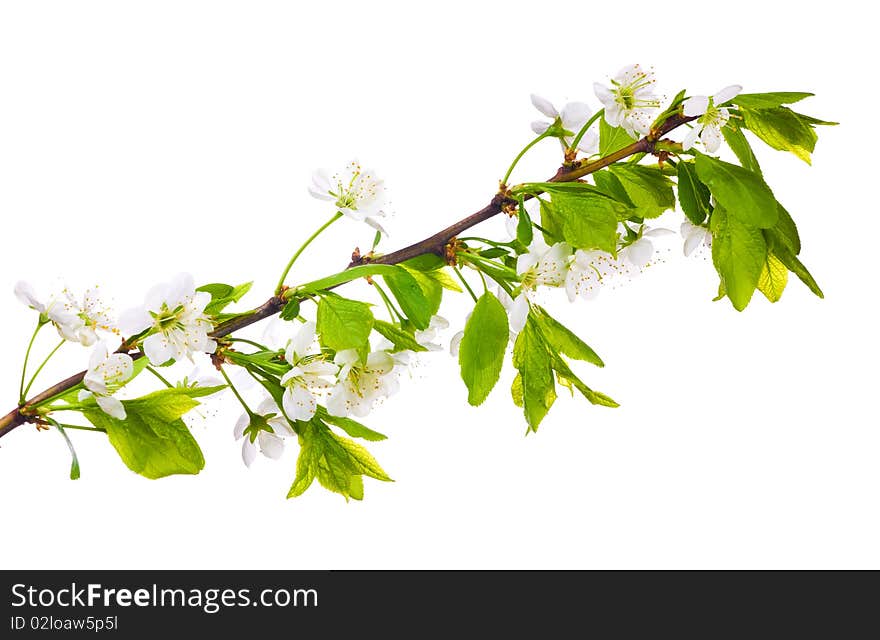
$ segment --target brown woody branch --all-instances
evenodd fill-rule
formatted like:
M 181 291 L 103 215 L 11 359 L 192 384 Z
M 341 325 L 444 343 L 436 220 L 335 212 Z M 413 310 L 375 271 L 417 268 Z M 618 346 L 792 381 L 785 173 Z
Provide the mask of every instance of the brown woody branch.
M 393 252 L 375 257 L 365 256 L 352 261 L 349 267 L 367 263 L 378 264 L 396 264 L 421 255 L 430 254 L 444 256 L 446 246 L 451 240 L 466 230 L 502 212 L 502 206 L 510 200 L 503 194 L 497 194 L 485 207 L 448 227 L 421 241 Z M 582 161 L 562 166 L 548 182 L 572 182 L 621 160 L 640 153 L 652 153 L 656 142 L 672 130 L 695 118 L 678 115 L 672 115 L 658 128 L 639 140 L 613 153 L 592 161 Z M 11 411 L 0 419 L 0 438 L 21 425 L 34 419 L 29 408 L 61 394 L 78 385 L 83 379 L 86 372 L 81 371 L 39 393 Z M 217 338 L 225 336 L 280 312 L 286 301 L 280 296 L 273 296 L 259 307 L 248 313 L 231 319 L 217 326 L 210 336 Z M 126 342 L 119 350 L 128 354 L 130 350 Z M 136 352 L 131 355 L 135 359 L 143 356 L 142 352 Z

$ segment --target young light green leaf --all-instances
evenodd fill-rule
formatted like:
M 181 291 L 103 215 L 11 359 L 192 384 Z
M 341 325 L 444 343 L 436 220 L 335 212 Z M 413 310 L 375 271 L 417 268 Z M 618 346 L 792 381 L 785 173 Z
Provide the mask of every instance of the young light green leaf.
M 406 350 L 415 351 L 427 351 L 427 348 L 420 344 L 416 341 L 414 335 L 406 331 L 397 325 L 380 320 L 374 319 L 373 330 L 379 333 L 394 345 L 394 351 Z
M 575 375 L 565 361 L 557 354 L 551 354 L 551 365 L 563 385 L 571 389 L 572 386 L 578 390 L 591 404 L 615 408 L 620 405 L 606 394 L 593 390 L 581 381 L 579 377 Z
M 814 95 L 813 93 L 797 92 L 772 92 L 768 93 L 739 94 L 731 102 L 741 107 L 756 109 L 764 109 L 778 107 L 782 105 L 795 103 Z
M 788 247 L 782 239 L 776 229 L 771 229 L 764 232 L 770 251 L 816 295 L 820 298 L 824 298 L 824 294 L 818 284 L 805 266 L 798 258 Z
M 604 367 L 604 363 L 594 350 L 566 327 L 553 318 L 542 307 L 536 306 L 533 309 L 534 319 L 538 324 L 545 340 L 550 347 L 556 351 L 571 358 L 585 361 L 600 367 Z
M 758 281 L 757 287 L 771 303 L 775 303 L 780 299 L 788 280 L 788 270 L 784 264 L 774 255 L 768 252 L 766 260 Z
M 555 383 L 548 350 L 533 319 L 529 317 L 522 331 L 518 334 L 513 353 L 513 365 L 519 372 L 521 380 L 523 410 L 529 428 L 533 431 L 537 431 L 539 425 L 556 399 Z
M 541 226 L 545 231 L 543 234 L 545 242 L 550 246 L 562 240 L 563 236 L 563 221 L 553 205 L 544 199 L 539 200 L 540 206 Z
M 742 129 L 729 125 L 722 128 L 722 133 L 727 143 L 738 159 L 743 167 L 759 175 L 762 175 L 762 171 L 755 155 Z
M 215 283 L 204 285 L 198 288 L 197 291 L 210 293 L 212 299 L 205 308 L 205 313 L 209 315 L 216 315 L 222 312 L 224 308 L 230 304 L 239 300 L 249 291 L 253 283 L 250 282 L 234 286 L 222 283 Z
M 476 407 L 484 401 L 498 381 L 509 339 L 509 330 L 507 314 L 503 306 L 492 293 L 486 292 L 478 300 L 465 327 L 459 350 L 459 361 L 462 378 L 468 389 L 468 402 Z
M 524 402 L 522 377 L 520 373 L 517 373 L 511 386 L 511 394 L 514 405 L 522 409 Z
M 517 240 L 527 247 L 531 244 L 533 237 L 532 221 L 527 211 L 524 206 L 520 206 L 518 213 L 518 220 L 516 232 Z
M 674 209 L 675 199 L 671 180 L 656 168 L 632 164 L 620 164 L 609 167 L 608 171 L 616 177 L 635 209 L 635 213 L 642 218 L 656 218 L 668 209 Z
M 698 178 L 694 164 L 683 160 L 677 164 L 678 196 L 684 213 L 693 224 L 698 225 L 702 224 L 711 212 L 710 191 Z
M 795 222 L 789 213 L 782 205 L 778 203 L 778 220 L 776 226 L 772 229 L 776 232 L 777 238 L 790 252 L 796 255 L 800 253 L 801 245 L 798 231 Z
M 325 293 L 320 298 L 317 311 L 316 331 L 320 336 L 322 344 L 336 351 L 361 348 L 368 343 L 369 336 L 372 330 L 374 319 L 369 305 L 363 302 L 347 299 L 332 293 Z
M 148 478 L 155 479 L 174 474 L 198 474 L 204 466 L 204 459 L 198 444 L 180 417 L 199 404 L 193 397 L 207 395 L 219 389 L 215 387 L 182 389 L 177 387 L 161 390 L 133 400 L 122 401 L 126 414 L 125 420 L 118 420 L 109 416 L 97 407 L 83 410 L 83 414 L 93 425 L 106 431 L 110 442 L 126 465 L 133 471 Z
M 300 448 L 296 466 L 296 475 L 293 483 L 287 495 L 288 499 L 300 496 L 311 486 L 317 474 L 318 464 L 322 456 L 320 446 L 320 441 L 314 438 L 306 438 L 299 436 Z
M 387 436 L 379 432 L 372 430 L 361 423 L 347 417 L 334 416 L 319 406 L 318 416 L 327 423 L 339 427 L 350 436 L 370 441 L 381 441 L 387 439 Z
M 817 135 L 811 126 L 796 113 L 785 107 L 777 107 L 770 109 L 741 109 L 745 126 L 764 142 L 774 149 L 790 152 L 809 164 L 811 163 L 810 155 L 814 150 L 817 139 Z
M 618 220 L 627 218 L 632 212 L 626 205 L 598 191 L 585 191 L 580 194 L 554 193 L 552 197 L 552 205 L 562 223 L 564 240 L 577 249 L 600 249 L 616 255 Z
M 427 272 L 437 270 L 442 268 L 447 265 L 444 260 L 439 256 L 431 253 L 432 254 L 423 254 L 402 262 L 401 266 L 407 267 L 418 271 Z
M 602 157 L 608 155 L 637 141 L 632 137 L 621 127 L 613 127 L 607 123 L 604 117 L 600 119 L 599 128 L 599 153 Z
M 736 309 L 742 311 L 748 304 L 757 286 L 767 256 L 767 247 L 761 230 L 745 223 L 739 218 L 730 214 L 719 205 L 713 213 L 710 224 L 712 235 L 712 252 L 713 262 L 724 286 L 727 295 Z
M 702 154 L 698 154 L 695 165 L 699 179 L 706 184 L 717 202 L 724 207 L 728 214 L 753 227 L 768 228 L 775 226 L 778 217 L 776 200 L 771 190 L 760 176 L 742 167 Z
M 71 480 L 75 480 L 79 479 L 81 475 L 79 461 L 73 444 L 62 425 L 47 415 L 44 420 L 55 426 L 65 441 L 71 456 L 71 464 L 69 476 Z
M 297 298 L 293 298 L 287 302 L 280 312 L 280 319 L 287 321 L 293 321 L 299 316 L 300 308 L 300 302 Z
M 437 283 L 444 289 L 450 290 L 455 292 L 462 293 L 463 290 L 456 280 L 451 276 L 447 269 L 436 269 L 424 272 L 424 275 Z

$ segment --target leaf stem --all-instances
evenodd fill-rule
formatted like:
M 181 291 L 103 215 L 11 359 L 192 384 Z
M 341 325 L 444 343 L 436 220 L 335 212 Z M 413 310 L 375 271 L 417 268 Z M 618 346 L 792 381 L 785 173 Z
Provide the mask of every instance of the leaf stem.
M 174 386 L 165 378 L 153 367 L 147 364 L 146 369 L 163 383 L 167 388 L 173 388 Z
M 226 338 L 231 342 L 238 342 L 250 345 L 255 347 L 264 351 L 273 351 L 266 346 L 249 339 L 241 338 L 230 337 Z
M 62 339 L 43 361 L 39 366 L 24 389 L 21 394 L 23 400 L 26 397 L 36 378 L 48 362 L 66 341 Z
M 576 151 L 580 142 L 585 134 L 589 129 L 604 113 L 604 109 L 600 109 L 585 123 L 576 135 L 570 146 L 571 149 Z
M 284 270 L 280 278 L 276 287 L 276 295 L 280 294 L 284 285 L 286 278 L 295 262 L 304 251 L 318 236 L 343 215 L 341 212 L 336 212 L 333 216 L 313 233 L 299 248 L 293 255 Z
M 371 283 L 382 299 L 393 322 L 396 316 L 398 322 L 404 322 L 405 317 L 402 313 L 398 311 L 391 301 L 390 298 L 378 282 L 372 281 Z
M 30 354 L 36 338 L 44 323 L 38 319 L 37 325 L 28 344 L 23 363 L 22 368 L 19 395 L 19 404 L 23 404 L 26 397 L 25 389 L 24 388 L 25 384 L 26 372 Z
M 514 159 L 501 182 L 502 185 L 506 185 L 514 169 L 523 156 L 534 146 L 539 142 L 549 136 L 546 130 L 530 142 L 524 147 Z
M 477 297 L 460 270 L 457 266 L 453 266 L 454 271 L 472 298 L 475 303 L 479 300 Z
M 229 387 L 244 409 L 249 416 L 253 416 L 256 415 L 250 408 L 240 394 L 225 371 L 224 367 L 220 367 L 219 370 L 221 374 L 226 381 Z

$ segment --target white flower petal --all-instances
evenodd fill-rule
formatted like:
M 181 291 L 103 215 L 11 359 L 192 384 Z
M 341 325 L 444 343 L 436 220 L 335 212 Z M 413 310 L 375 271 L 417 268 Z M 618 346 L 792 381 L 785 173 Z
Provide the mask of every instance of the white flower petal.
M 531 94 L 530 98 L 533 105 L 536 109 L 544 115 L 554 120 L 559 115 L 557 110 L 549 100 L 535 94 Z
M 163 334 L 154 334 L 146 338 L 143 342 L 143 350 L 152 365 L 161 365 L 176 356 L 176 350 L 166 338 Z
M 261 453 L 270 459 L 277 460 L 282 456 L 284 449 L 284 443 L 282 439 L 272 433 L 265 431 L 260 431 L 257 437 L 259 444 Z
M 687 133 L 682 143 L 683 150 L 687 151 L 693 147 L 702 129 L 703 128 L 698 125 L 691 128 Z
M 251 441 L 249 436 L 244 438 L 242 445 L 242 458 L 246 467 L 250 467 L 256 458 L 256 447 Z
M 717 126 L 707 125 L 703 129 L 700 135 L 700 138 L 706 150 L 711 153 L 717 152 L 721 145 L 722 139 L 722 135 L 720 130 Z
M 719 106 L 729 101 L 735 97 L 741 92 L 743 87 L 740 85 L 731 85 L 722 89 L 713 96 L 713 102 L 715 106 Z
M 98 396 L 96 399 L 98 406 L 106 413 L 112 417 L 119 420 L 124 420 L 126 417 L 126 411 L 121 401 L 113 396 Z
M 234 426 L 233 434 L 236 441 L 242 438 L 245 430 L 249 424 L 250 419 L 249 414 L 245 412 L 240 415 Z
M 591 109 L 585 102 L 570 102 L 566 104 L 561 113 L 561 117 L 564 128 L 571 131 L 576 134 L 583 126 L 593 113 Z
M 147 329 L 152 326 L 153 320 L 146 308 L 142 307 L 129 309 L 121 314 L 118 324 L 120 330 L 125 334 L 131 336 L 139 333 Z
M 683 114 L 688 117 L 696 117 L 705 114 L 709 106 L 709 98 L 706 96 L 693 96 L 686 99 L 682 104 Z
M 44 313 L 46 309 L 45 305 L 40 302 L 39 301 L 33 288 L 30 284 L 24 281 L 18 281 L 14 288 L 14 294 L 19 301 L 40 313 Z
M 518 334 L 525 325 L 529 311 L 529 305 L 527 297 L 522 293 L 514 299 L 510 312 L 509 310 L 510 330 Z

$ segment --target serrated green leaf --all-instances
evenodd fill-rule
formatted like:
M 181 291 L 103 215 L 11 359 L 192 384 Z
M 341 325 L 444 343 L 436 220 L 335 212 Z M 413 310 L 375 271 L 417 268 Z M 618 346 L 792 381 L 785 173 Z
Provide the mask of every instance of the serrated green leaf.
M 321 457 L 320 448 L 320 443 L 316 439 L 299 437 L 300 451 L 297 459 L 295 479 L 287 495 L 288 499 L 300 496 L 311 486 L 317 474 L 318 464 Z
M 435 254 L 422 254 L 401 263 L 401 265 L 418 271 L 426 272 L 440 269 L 446 265 L 445 261 L 439 256 Z
M 451 276 L 447 269 L 438 269 L 434 270 L 428 271 L 423 275 L 433 280 L 444 289 L 462 293 L 463 290 L 456 280 Z
M 813 93 L 799 92 L 770 92 L 768 93 L 742 93 L 736 96 L 731 102 L 739 106 L 756 109 L 761 109 L 778 107 L 782 105 L 795 103 L 814 95 Z
M 511 395 L 515 406 L 522 408 L 524 403 L 522 377 L 520 373 L 517 373 L 511 386 Z
M 784 264 L 773 254 L 768 252 L 765 263 L 760 275 L 757 285 L 758 290 L 762 292 L 771 303 L 775 303 L 780 299 L 788 280 L 788 270 Z
M 361 348 L 368 343 L 369 336 L 372 330 L 374 319 L 369 305 L 363 302 L 347 299 L 335 294 L 325 293 L 319 300 L 317 312 L 316 330 L 319 335 L 322 344 L 336 351 Z
M 600 367 L 604 367 L 604 363 L 594 350 L 566 327 L 553 318 L 542 307 L 536 306 L 533 309 L 534 319 L 538 324 L 545 340 L 550 347 L 560 353 L 574 359 L 585 361 Z
M 125 464 L 133 471 L 148 478 L 155 479 L 174 474 L 198 474 L 204 466 L 204 458 L 198 444 L 180 417 L 199 404 L 194 398 L 216 392 L 222 387 L 190 388 L 169 388 L 132 400 L 122 401 L 126 414 L 125 420 L 118 420 L 109 416 L 97 407 L 83 410 L 85 417 L 94 425 L 105 430 L 111 443 Z
M 562 240 L 563 236 L 563 223 L 555 209 L 551 204 L 543 199 L 539 199 L 540 206 L 541 226 L 546 231 L 543 235 L 545 242 L 550 246 Z
M 760 176 L 744 168 L 703 154 L 698 154 L 695 163 L 697 174 L 700 180 L 707 185 L 717 203 L 724 207 L 728 214 L 746 224 L 754 227 L 767 228 L 773 227 L 778 220 L 777 203 L 771 190 Z
M 532 431 L 537 431 L 539 425 L 556 399 L 554 376 L 547 347 L 533 319 L 528 318 L 524 327 L 517 337 L 513 354 L 513 365 L 519 372 L 522 388 L 523 409 L 527 424 Z
M 741 109 L 744 120 L 744 126 L 772 148 L 792 153 L 809 164 L 811 163 L 810 155 L 814 150 L 817 139 L 817 135 L 810 125 L 802 119 L 800 115 L 785 107 L 777 107 L 770 109 Z
M 402 350 L 419 351 L 427 351 L 427 348 L 420 344 L 416 341 L 414 335 L 406 331 L 397 325 L 380 320 L 374 319 L 373 330 L 379 333 L 393 344 L 396 351 Z
M 599 249 L 615 254 L 617 247 L 617 233 L 618 221 L 629 216 L 632 210 L 624 204 L 598 191 L 585 191 L 579 194 L 553 193 L 551 204 L 562 224 L 564 240 L 577 249 Z
M 613 408 L 619 407 L 618 403 L 604 393 L 596 391 L 587 386 L 579 377 L 575 375 L 565 361 L 557 354 L 551 354 L 551 365 L 557 376 L 565 380 L 564 385 L 570 389 L 573 385 L 591 404 Z
M 727 296 L 737 310 L 742 311 L 748 304 L 757 286 L 767 256 L 767 247 L 761 230 L 745 223 L 737 217 L 730 214 L 720 206 L 715 209 L 711 219 L 710 228 L 713 236 L 712 245 L 713 262 L 723 283 Z
M 599 125 L 599 155 L 606 156 L 636 141 L 636 139 L 632 137 L 621 127 L 613 127 L 607 123 L 604 117 L 601 117 Z
M 750 144 L 741 129 L 729 124 L 722 128 L 722 133 L 728 145 L 734 153 L 744 168 L 757 174 L 762 176 L 762 171 Z
M 657 217 L 667 210 L 674 208 L 675 198 L 671 180 L 656 168 L 632 164 L 617 164 L 608 168 L 609 172 L 616 177 L 628 197 L 629 202 L 633 204 L 637 215 L 643 218 L 653 218 Z
M 778 215 L 779 217 L 774 229 L 778 234 L 778 238 L 790 252 L 796 255 L 800 253 L 801 248 L 801 244 L 798 231 L 795 222 L 789 213 L 782 205 L 778 203 Z
M 459 350 L 459 361 L 462 378 L 468 389 L 468 402 L 476 407 L 483 402 L 497 383 L 503 363 L 506 349 L 509 339 L 509 330 L 507 314 L 503 306 L 492 293 L 486 292 L 479 298 L 465 327 Z
M 677 184 L 679 201 L 685 214 L 694 225 L 701 225 L 711 212 L 710 191 L 698 178 L 694 164 L 683 160 L 677 164 Z
M 399 304 L 403 312 L 413 325 L 420 329 L 427 328 L 432 314 L 429 301 L 426 297 L 422 287 L 414 274 L 418 274 L 424 278 L 424 274 L 417 271 L 411 271 L 401 268 L 396 274 L 382 277 Z

